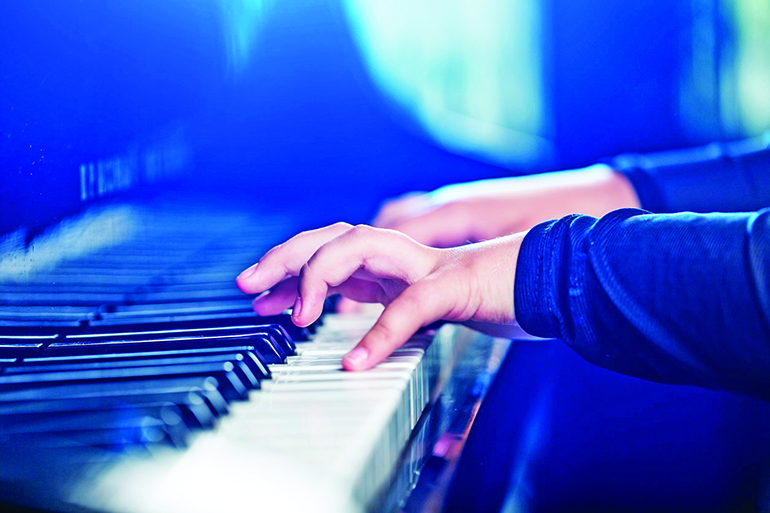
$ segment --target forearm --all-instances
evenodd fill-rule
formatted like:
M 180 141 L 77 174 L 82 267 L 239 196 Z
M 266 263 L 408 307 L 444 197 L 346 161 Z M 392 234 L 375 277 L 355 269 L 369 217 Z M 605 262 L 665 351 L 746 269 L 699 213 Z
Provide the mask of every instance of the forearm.
M 620 372 L 662 382 L 693 384 L 713 388 L 727 388 L 770 398 L 770 275 L 770 210 L 761 214 L 651 215 L 637 209 L 612 212 L 598 220 L 584 216 L 572 216 L 539 225 L 529 232 L 521 247 L 515 285 L 515 314 L 523 329 L 534 335 L 561 338 L 592 363 Z

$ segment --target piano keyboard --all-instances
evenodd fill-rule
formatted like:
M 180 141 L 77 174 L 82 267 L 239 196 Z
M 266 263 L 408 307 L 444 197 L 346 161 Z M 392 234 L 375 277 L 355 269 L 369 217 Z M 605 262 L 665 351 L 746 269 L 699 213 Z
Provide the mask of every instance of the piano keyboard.
M 19 248 L 0 257 L 0 500 L 65 511 L 72 505 L 102 511 L 208 511 L 253 504 L 290 511 L 388 511 L 397 506 L 419 472 L 420 458 L 409 452 L 424 431 L 419 429 L 464 347 L 455 338 L 456 326 L 419 334 L 371 372 L 342 372 L 341 359 L 375 321 L 372 315 L 342 316 L 328 314 L 308 330 L 293 326 L 288 315 L 257 317 L 234 283 L 234 277 L 277 240 L 265 240 L 265 234 L 286 236 L 279 220 L 268 227 L 263 219 L 209 205 L 204 209 L 166 203 L 108 207 L 38 237 L 29 249 Z

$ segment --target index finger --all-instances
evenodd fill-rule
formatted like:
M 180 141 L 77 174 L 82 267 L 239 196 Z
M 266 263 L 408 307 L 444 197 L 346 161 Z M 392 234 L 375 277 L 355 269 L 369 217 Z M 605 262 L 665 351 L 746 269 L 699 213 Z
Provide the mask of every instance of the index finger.
M 244 271 L 237 277 L 236 282 L 241 291 L 252 294 L 262 292 L 269 289 L 286 278 L 299 275 L 301 268 L 320 247 L 352 228 L 350 224 L 341 222 L 329 226 L 300 233 L 282 244 L 273 248 L 264 255 L 260 261 Z

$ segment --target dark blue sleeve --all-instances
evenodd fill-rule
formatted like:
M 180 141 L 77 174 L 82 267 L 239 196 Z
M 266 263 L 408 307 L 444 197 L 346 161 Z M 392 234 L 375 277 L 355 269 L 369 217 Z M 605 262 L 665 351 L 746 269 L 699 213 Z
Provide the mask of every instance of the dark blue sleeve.
M 687 213 L 660 215 L 634 209 L 613 211 L 600 219 L 576 215 L 538 225 L 526 235 L 519 254 L 515 282 L 515 307 L 517 320 L 525 331 L 534 335 L 562 339 L 587 360 L 604 368 L 655 381 L 728 389 L 770 399 L 770 208 L 756 213 L 716 214 Z
M 738 212 L 753 211 L 770 206 L 770 132 L 763 137 L 726 144 L 714 143 L 704 147 L 640 155 L 633 154 L 621 155 L 611 160 L 610 165 L 625 174 L 637 192 L 642 208 L 657 213 L 672 213 L 685 211 L 702 212 Z

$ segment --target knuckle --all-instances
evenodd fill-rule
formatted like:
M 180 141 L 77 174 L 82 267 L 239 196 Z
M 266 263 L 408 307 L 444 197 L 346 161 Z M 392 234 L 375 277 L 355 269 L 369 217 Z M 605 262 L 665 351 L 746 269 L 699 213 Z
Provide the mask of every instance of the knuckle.
M 359 224 L 352 228 L 353 229 L 356 235 L 365 235 L 370 233 L 375 229 L 370 226 L 365 224 Z
M 334 223 L 332 226 L 335 228 L 342 230 L 348 230 L 354 227 L 349 223 L 340 221 L 341 222 Z
M 348 233 L 355 239 L 367 239 L 378 233 L 383 231 L 383 229 L 373 227 L 369 225 L 364 224 L 360 224 L 353 227 Z

